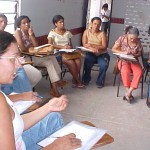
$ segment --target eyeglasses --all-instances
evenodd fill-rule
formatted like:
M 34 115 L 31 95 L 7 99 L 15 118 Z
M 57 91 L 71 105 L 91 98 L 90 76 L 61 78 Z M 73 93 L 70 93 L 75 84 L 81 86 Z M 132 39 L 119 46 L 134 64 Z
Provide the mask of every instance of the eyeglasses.
M 17 61 L 18 63 L 19 61 L 20 56 L 16 55 L 18 56 L 0 56 L 0 59 L 10 59 L 10 61 L 15 62 Z

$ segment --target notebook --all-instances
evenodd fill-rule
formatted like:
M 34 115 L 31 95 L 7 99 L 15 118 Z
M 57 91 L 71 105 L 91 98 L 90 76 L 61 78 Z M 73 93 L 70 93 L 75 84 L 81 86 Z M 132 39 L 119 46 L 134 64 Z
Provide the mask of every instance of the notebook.
M 90 49 L 86 48 L 82 46 L 80 46 L 76 48 L 79 49 L 83 51 L 90 52 L 94 52 Z
M 101 129 L 87 125 L 84 124 L 76 121 L 73 121 L 71 122 L 62 128 L 51 135 L 45 139 L 39 142 L 38 145 L 43 146 L 41 147 L 45 147 L 51 143 L 59 137 L 61 137 L 68 134 L 73 133 L 75 134 L 77 138 L 81 139 L 82 143 L 82 147 L 81 147 L 75 150 L 90 150 L 97 142 L 98 141 L 101 139 L 106 132 L 106 130 L 102 129 Z
M 63 52 L 70 53 L 74 52 L 76 49 L 60 49 L 59 52 Z

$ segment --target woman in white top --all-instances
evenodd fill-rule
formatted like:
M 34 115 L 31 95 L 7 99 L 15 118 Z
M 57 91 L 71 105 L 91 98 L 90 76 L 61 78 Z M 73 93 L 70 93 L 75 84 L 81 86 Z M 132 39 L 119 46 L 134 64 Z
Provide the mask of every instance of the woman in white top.
M 102 22 L 101 27 L 101 31 L 105 32 L 106 34 L 109 27 L 110 14 L 110 10 L 108 9 L 108 5 L 106 2 L 102 7 L 101 14 L 101 18 Z
M 17 111 L 14 107 L 13 104 L 7 96 L 1 92 L 0 93 L 0 149 L 11 150 L 26 150 L 26 146 L 28 150 L 41 149 L 39 148 L 34 148 L 36 147 L 36 143 L 40 140 L 42 140 L 39 135 L 45 131 L 45 136 L 49 136 L 46 134 L 50 129 L 46 127 L 50 127 L 53 126 L 53 131 L 57 130 L 63 125 L 62 123 L 62 119 L 58 113 L 49 113 L 52 112 L 61 111 L 65 109 L 67 105 L 68 101 L 66 97 L 64 96 L 59 97 L 61 98 L 55 98 L 51 99 L 48 103 L 38 109 L 34 111 L 20 116 Z M 6 84 L 12 83 L 14 78 L 15 78 L 16 70 L 20 65 L 19 61 L 18 60 L 18 48 L 17 43 L 13 35 L 9 33 L 4 31 L 0 31 L 0 75 L 1 73 L 0 80 L 0 84 Z M 75 135 L 71 134 L 70 134 L 56 140 L 45 148 L 42 149 L 45 150 L 49 150 L 47 149 L 58 150 L 68 150 L 77 148 L 81 146 L 81 142 L 80 140 L 75 138 Z M 22 138 L 22 134 L 25 130 L 25 136 L 23 133 L 23 140 Z M 55 130 L 53 125 L 57 125 L 55 129 Z M 29 142 L 30 146 L 25 144 L 28 144 Z M 53 124 L 50 124 L 50 120 L 51 122 Z M 40 126 L 39 130 L 35 130 L 39 128 Z M 43 135 L 42 138 L 45 138 Z M 31 141 L 33 142 L 31 145 Z M 31 134 L 32 136 L 28 135 Z M 45 128 L 44 130 L 42 129 Z
M 72 47 L 71 39 L 72 35 L 70 31 L 66 30 L 64 26 L 64 19 L 61 15 L 57 15 L 53 17 L 53 23 L 55 26 L 55 28 L 51 30 L 50 31 L 48 37 L 48 43 L 53 45 L 56 50 L 65 49 L 71 49 Z M 62 62 L 67 65 L 72 76 L 73 76 L 72 83 L 73 86 L 79 88 L 84 88 L 84 84 L 82 84 L 81 80 L 79 78 L 80 71 L 81 67 L 81 63 L 80 56 L 76 58 L 72 58 L 72 56 L 71 54 L 67 55 L 69 54 L 66 55 L 69 56 L 69 60 L 63 53 L 62 58 Z

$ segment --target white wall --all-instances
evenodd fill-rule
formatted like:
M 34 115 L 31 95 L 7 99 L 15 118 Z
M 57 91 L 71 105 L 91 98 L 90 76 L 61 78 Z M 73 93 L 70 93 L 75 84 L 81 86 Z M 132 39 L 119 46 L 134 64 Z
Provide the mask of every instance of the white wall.
M 126 6 L 126 0 L 113 0 L 112 11 L 112 18 L 125 18 Z M 110 31 L 109 42 L 109 47 L 111 48 L 114 44 L 114 43 L 119 36 L 123 34 L 124 28 L 124 24 L 111 23 Z
M 52 20 L 53 16 L 58 14 L 62 15 L 65 19 L 65 24 L 66 28 L 70 29 L 77 28 L 83 26 L 83 22 L 85 19 L 83 16 L 84 11 L 83 11 L 86 6 L 85 4 L 87 3 L 86 0 L 22 0 L 21 7 L 21 15 L 28 15 L 30 18 L 36 34 L 38 36 L 46 34 L 48 34 L 49 30 L 52 28 L 53 28 Z

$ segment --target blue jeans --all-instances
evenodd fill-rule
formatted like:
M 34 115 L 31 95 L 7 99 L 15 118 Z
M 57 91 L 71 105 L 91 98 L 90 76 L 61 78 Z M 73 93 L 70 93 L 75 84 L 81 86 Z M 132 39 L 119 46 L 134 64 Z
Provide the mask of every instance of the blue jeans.
M 87 53 L 85 59 L 84 63 L 84 67 L 83 82 L 87 84 L 90 82 L 91 78 L 91 70 L 93 66 L 93 65 L 98 63 L 99 67 L 100 67 L 99 72 L 96 83 L 99 86 L 103 85 L 101 86 L 105 85 L 104 84 L 106 73 L 107 70 L 109 65 L 110 57 L 108 53 L 102 54 L 98 56 L 94 55 L 96 54 L 91 53 Z
M 42 148 L 36 144 L 50 135 L 64 126 L 64 124 L 61 114 L 56 112 L 53 112 L 49 114 L 44 118 L 32 127 L 24 132 L 22 136 L 25 143 L 26 147 L 27 150 L 38 150 Z
M 13 92 L 20 93 L 31 91 L 32 91 L 32 88 L 29 80 L 23 67 L 19 68 L 18 67 L 17 74 L 17 75 L 12 84 L 5 84 L 1 85 L 1 88 L 2 92 L 3 92 L 7 95 Z

